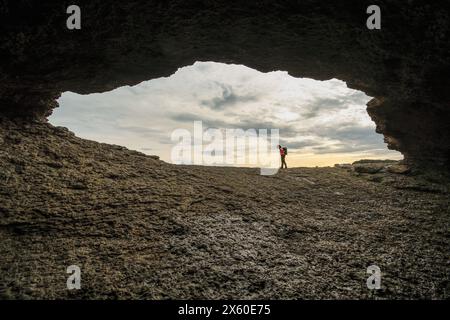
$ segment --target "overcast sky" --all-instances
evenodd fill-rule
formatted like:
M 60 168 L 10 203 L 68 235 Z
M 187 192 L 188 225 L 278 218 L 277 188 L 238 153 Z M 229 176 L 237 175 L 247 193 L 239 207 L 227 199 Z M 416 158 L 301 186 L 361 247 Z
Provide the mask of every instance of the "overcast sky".
M 401 159 L 401 153 L 388 150 L 382 136 L 375 132 L 375 126 L 367 114 L 365 105 L 371 98 L 361 92 L 349 89 L 340 80 L 319 81 L 303 78 L 295 78 L 282 71 L 262 73 L 241 65 L 231 65 L 209 62 L 198 62 L 191 66 L 181 68 L 170 77 L 150 80 L 133 87 L 122 87 L 106 93 L 83 95 L 67 92 L 59 99 L 60 108 L 55 109 L 49 120 L 52 124 L 67 127 L 80 137 L 102 142 L 120 145 L 149 154 L 159 155 L 164 161 L 171 162 L 171 151 L 176 142 L 171 142 L 171 134 L 176 129 L 183 128 L 193 132 L 193 121 L 202 119 L 204 128 L 280 129 L 281 142 L 289 148 L 288 164 L 292 166 L 319 166 L 350 162 L 363 158 L 390 159 Z

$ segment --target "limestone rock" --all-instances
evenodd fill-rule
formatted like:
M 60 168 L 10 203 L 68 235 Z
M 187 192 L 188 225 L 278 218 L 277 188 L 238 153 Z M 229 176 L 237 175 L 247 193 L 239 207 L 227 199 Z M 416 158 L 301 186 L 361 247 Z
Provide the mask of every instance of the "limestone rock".
M 353 168 L 352 164 L 346 163 L 344 164 L 335 164 L 334 167 L 338 168 L 345 169 L 349 170 Z
M 43 122 L 31 125 L 3 119 L 0 126 L 0 140 L 4 140 L 0 153 L 0 299 L 275 299 L 372 299 L 374 293 L 364 287 L 367 264 L 375 261 L 387 275 L 403 274 L 389 278 L 389 290 L 377 290 L 377 296 L 387 299 L 448 299 L 447 283 L 443 277 L 448 267 L 449 237 L 448 188 L 438 185 L 441 176 L 419 180 L 412 176 L 384 173 L 356 175 L 338 168 L 290 168 L 268 179 L 255 168 L 175 166 L 126 148 L 80 139 Z M 74 264 L 80 266 L 82 273 L 82 290 L 66 290 L 66 267 Z M 10 132 L 16 132 L 14 139 L 6 139 Z M 374 165 L 365 160 L 358 165 Z M 331 291 L 328 279 L 334 279 Z
M 57 105 L 56 99 L 65 91 L 88 93 L 109 91 L 120 86 L 137 84 L 145 80 L 171 75 L 179 68 L 201 60 L 240 64 L 265 72 L 283 70 L 296 77 L 305 77 L 321 80 L 335 78 L 345 81 L 350 88 L 360 90 L 375 98 L 368 103 L 367 111 L 377 126 L 376 131 L 383 134 L 389 148 L 401 151 L 410 163 L 449 167 L 450 133 L 448 129 L 450 90 L 450 45 L 448 29 L 448 4 L 446 0 L 424 1 L 408 1 L 399 5 L 395 0 L 377 0 L 382 12 L 382 30 L 368 30 L 365 25 L 367 7 L 372 4 L 371 0 L 354 1 L 316 0 L 294 1 L 186 1 L 175 0 L 159 1 L 140 1 L 92 0 L 80 4 L 82 12 L 82 30 L 67 30 L 64 22 L 67 18 L 66 7 L 43 1 L 4 1 L 0 3 L 1 42 L 0 91 L 0 113 L 9 117 L 24 117 L 31 120 L 46 118 Z
M 353 169 L 355 172 L 362 173 L 374 174 L 380 172 L 385 167 L 384 164 L 378 163 L 365 163 L 363 164 L 355 164 L 353 165 Z

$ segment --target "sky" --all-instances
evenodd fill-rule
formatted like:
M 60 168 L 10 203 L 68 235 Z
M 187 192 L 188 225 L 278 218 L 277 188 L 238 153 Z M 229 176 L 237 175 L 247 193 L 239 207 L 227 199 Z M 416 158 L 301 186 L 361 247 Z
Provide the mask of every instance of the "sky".
M 208 128 L 227 129 L 269 129 L 279 129 L 280 143 L 288 147 L 288 166 L 331 166 L 337 163 L 349 163 L 361 159 L 401 159 L 402 155 L 395 151 L 388 150 L 382 135 L 375 133 L 375 125 L 366 112 L 366 104 L 371 98 L 360 92 L 347 88 L 345 83 L 336 79 L 325 81 L 291 77 L 286 71 L 263 73 L 245 66 L 210 62 L 197 62 L 193 65 L 181 68 L 170 77 L 149 80 L 132 87 L 121 87 L 109 92 L 81 95 L 71 92 L 64 92 L 59 100 L 59 108 L 55 109 L 49 119 L 52 124 L 67 127 L 79 137 L 106 143 L 119 145 L 151 155 L 157 155 L 166 162 L 173 162 L 173 150 L 180 140 L 174 140 L 174 132 L 184 130 L 194 133 L 194 121 L 202 121 L 203 131 Z

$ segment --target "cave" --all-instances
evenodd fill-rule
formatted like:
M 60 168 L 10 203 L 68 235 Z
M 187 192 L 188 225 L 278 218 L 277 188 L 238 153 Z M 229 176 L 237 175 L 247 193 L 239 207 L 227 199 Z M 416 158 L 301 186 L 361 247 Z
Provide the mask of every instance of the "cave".
M 13 3 L 3 3 L 1 9 L 2 73 L 0 111 L 3 117 L 44 120 L 57 106 L 56 100 L 64 90 L 82 93 L 104 92 L 125 85 L 134 85 L 145 80 L 170 75 L 180 67 L 192 64 L 196 61 L 211 61 L 241 64 L 262 71 L 285 70 L 294 76 L 323 80 L 335 78 L 345 81 L 348 87 L 362 91 L 375 98 L 367 104 L 367 111 L 376 124 L 378 132 L 383 134 L 389 148 L 401 152 L 411 165 L 447 168 L 449 159 L 449 94 L 450 64 L 448 56 L 448 13 L 443 1 L 436 1 L 429 5 L 417 0 L 404 5 L 391 1 L 376 1 L 383 9 L 382 30 L 367 30 L 366 25 L 368 1 L 346 1 L 338 3 L 327 1 L 290 1 L 283 3 L 268 1 L 249 2 L 230 5 L 224 1 L 168 1 L 163 3 L 134 1 L 123 4 L 107 1 L 80 2 L 83 27 L 79 30 L 70 30 L 64 27 L 67 17 L 65 4 L 41 4 L 20 1 Z
M 448 1 L 344 0 L 235 1 L 215 0 L 120 1 L 104 0 L 76 1 L 81 10 L 81 28 L 67 29 L 67 8 L 72 2 L 0 1 L 0 299 L 438 299 L 449 299 L 448 254 L 450 249 L 448 179 L 450 152 L 450 55 Z M 294 77 L 321 80 L 337 79 L 368 96 L 367 111 L 389 148 L 400 152 L 404 158 L 401 163 L 367 162 L 332 167 L 290 168 L 270 176 L 260 176 L 255 168 L 173 165 L 160 160 L 157 155 L 148 155 L 119 146 L 82 139 L 66 128 L 52 125 L 48 120 L 64 91 L 80 94 L 101 93 L 169 75 L 198 61 L 243 65 L 262 72 L 284 70 Z M 367 8 L 375 3 L 381 10 L 381 29 L 367 27 Z M 371 287 L 368 281 L 381 269 L 381 286 Z M 69 283 L 79 270 L 81 282 Z

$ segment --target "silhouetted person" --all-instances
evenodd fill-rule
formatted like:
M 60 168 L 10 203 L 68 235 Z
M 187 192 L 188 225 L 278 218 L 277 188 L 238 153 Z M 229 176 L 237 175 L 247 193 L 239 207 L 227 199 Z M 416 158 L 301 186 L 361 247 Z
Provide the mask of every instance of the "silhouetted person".
M 283 167 L 287 169 L 287 165 L 285 160 L 287 153 L 287 147 L 283 147 L 280 145 L 278 145 L 278 147 L 280 151 L 281 161 L 281 165 L 280 169 L 283 169 Z

